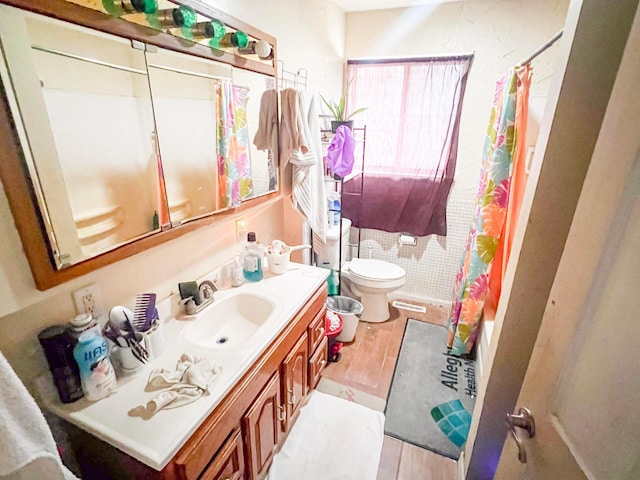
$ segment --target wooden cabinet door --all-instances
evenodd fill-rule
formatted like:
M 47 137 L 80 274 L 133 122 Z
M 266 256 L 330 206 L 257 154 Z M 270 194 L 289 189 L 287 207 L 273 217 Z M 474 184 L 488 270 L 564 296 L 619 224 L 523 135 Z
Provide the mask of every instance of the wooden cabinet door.
M 327 337 L 324 337 L 319 347 L 311 356 L 309 360 L 308 380 L 309 390 L 314 389 L 320 380 L 322 369 L 326 366 L 328 359 L 328 341 Z
M 199 480 L 244 480 L 245 467 L 241 433 L 238 428 L 226 442 L 211 463 L 203 473 Z
M 283 398 L 285 403 L 287 415 L 284 424 L 284 431 L 287 432 L 295 420 L 298 414 L 303 401 L 308 391 L 308 340 L 306 332 L 300 339 L 282 363 Z
M 284 421 L 284 409 L 281 409 L 280 384 L 280 378 L 277 372 L 269 382 L 244 416 L 242 421 L 247 455 L 248 478 L 253 480 L 265 478 L 267 472 L 282 435 L 281 414 Z

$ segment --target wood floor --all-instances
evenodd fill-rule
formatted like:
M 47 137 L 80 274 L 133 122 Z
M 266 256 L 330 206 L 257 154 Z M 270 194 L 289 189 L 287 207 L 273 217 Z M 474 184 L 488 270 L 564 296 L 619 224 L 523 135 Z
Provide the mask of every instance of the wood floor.
M 323 371 L 323 376 L 338 383 L 370 394 L 386 400 L 390 386 L 408 317 L 441 325 L 446 325 L 447 309 L 431 305 L 423 305 L 427 307 L 427 312 L 423 314 L 391 307 L 391 320 L 379 324 L 359 323 L 354 342 L 343 347 L 341 361 L 331 364 Z M 456 480 L 456 462 L 432 452 L 385 435 L 377 480 Z M 417 304 L 413 300 L 406 303 Z

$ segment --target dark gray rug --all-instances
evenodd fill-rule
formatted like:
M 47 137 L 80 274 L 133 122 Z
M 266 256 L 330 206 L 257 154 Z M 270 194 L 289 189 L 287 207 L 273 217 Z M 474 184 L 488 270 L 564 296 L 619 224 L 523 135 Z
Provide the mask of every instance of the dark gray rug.
M 446 347 L 446 327 L 431 324 L 409 319 L 405 331 L 388 398 L 385 414 L 385 433 L 404 441 L 430 450 L 453 459 L 458 459 L 468 433 L 476 392 L 475 369 L 475 361 L 462 359 L 448 354 Z

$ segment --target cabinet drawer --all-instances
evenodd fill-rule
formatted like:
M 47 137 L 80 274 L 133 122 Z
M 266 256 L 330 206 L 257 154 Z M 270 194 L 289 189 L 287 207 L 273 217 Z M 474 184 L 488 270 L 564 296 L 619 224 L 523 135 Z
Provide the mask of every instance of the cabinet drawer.
M 309 360 L 308 374 L 309 386 L 309 390 L 313 390 L 319 381 L 322 369 L 326 366 L 328 357 L 328 340 L 325 336 L 318 348 Z
M 309 352 L 314 352 L 318 346 L 325 336 L 325 319 L 326 307 L 323 307 L 311 323 L 308 328 Z
M 239 480 L 244 479 L 244 454 L 240 429 L 237 429 L 225 443 L 219 452 L 200 477 L 200 480 Z

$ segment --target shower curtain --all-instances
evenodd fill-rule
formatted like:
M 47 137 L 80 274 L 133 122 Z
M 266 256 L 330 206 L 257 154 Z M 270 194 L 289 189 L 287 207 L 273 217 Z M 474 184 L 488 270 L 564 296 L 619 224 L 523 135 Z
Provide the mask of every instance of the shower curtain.
M 247 87 L 234 86 L 230 80 L 220 80 L 216 88 L 217 114 L 217 147 L 218 169 L 218 208 L 235 207 L 239 206 L 243 200 L 252 194 L 253 188 L 251 175 L 250 150 L 250 143 L 246 118 L 246 103 L 248 99 L 248 91 Z
M 502 277 L 502 268 L 497 268 L 492 278 L 492 269 L 498 253 L 500 262 L 505 262 L 509 251 L 503 246 L 506 226 L 512 233 L 514 226 L 505 224 L 509 215 L 508 208 L 517 211 L 520 207 L 516 203 L 522 199 L 524 165 L 514 165 L 515 161 L 522 164 L 524 155 L 515 153 L 522 152 L 526 126 L 526 108 L 531 77 L 530 65 L 512 69 L 497 82 L 493 106 L 483 152 L 481 172 L 474 217 L 457 277 L 448 329 L 447 346 L 455 356 L 470 353 L 475 341 L 485 302 L 490 294 L 490 285 L 501 284 L 495 280 L 495 275 Z M 512 174 L 515 169 L 519 175 L 512 185 Z M 515 194 L 511 186 L 518 187 Z

